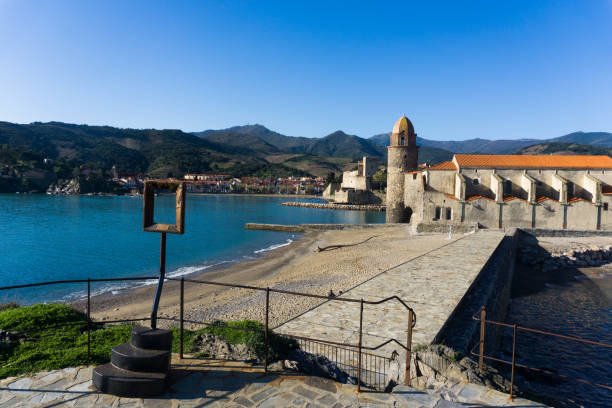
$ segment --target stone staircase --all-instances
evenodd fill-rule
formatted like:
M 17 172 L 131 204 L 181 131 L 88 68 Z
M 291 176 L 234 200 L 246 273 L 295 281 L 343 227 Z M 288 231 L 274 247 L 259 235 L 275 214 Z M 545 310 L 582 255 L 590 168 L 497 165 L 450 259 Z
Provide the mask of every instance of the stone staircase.
M 164 393 L 170 368 L 172 341 L 172 331 L 135 326 L 132 329 L 131 341 L 112 348 L 111 362 L 94 368 L 92 378 L 94 386 L 101 392 L 122 397 L 148 397 L 160 395 Z

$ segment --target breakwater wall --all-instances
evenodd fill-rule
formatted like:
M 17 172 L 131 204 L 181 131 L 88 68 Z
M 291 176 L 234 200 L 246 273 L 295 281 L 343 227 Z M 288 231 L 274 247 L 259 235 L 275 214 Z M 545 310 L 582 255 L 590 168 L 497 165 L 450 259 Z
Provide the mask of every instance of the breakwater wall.
M 292 232 L 303 233 L 311 231 L 343 230 L 356 229 L 363 229 L 384 228 L 395 227 L 402 224 L 310 224 L 288 225 L 253 223 L 245 223 L 245 229 L 250 230 L 265 230 L 283 232 Z
M 504 321 L 508 307 L 521 235 L 525 233 L 519 229 L 513 228 L 508 230 L 499 244 L 453 311 L 432 342 L 436 344 L 443 344 L 467 355 L 472 347 L 479 341 L 480 323 L 471 317 L 480 312 L 482 305 L 486 307 L 488 320 Z M 500 339 L 500 330 L 488 325 L 484 344 L 497 345 Z
M 386 207 L 382 205 L 371 205 L 373 204 L 363 205 L 340 204 L 330 203 L 320 203 L 298 202 L 285 202 L 281 203 L 282 206 L 299 207 L 320 209 L 343 210 L 366 211 L 385 211 Z

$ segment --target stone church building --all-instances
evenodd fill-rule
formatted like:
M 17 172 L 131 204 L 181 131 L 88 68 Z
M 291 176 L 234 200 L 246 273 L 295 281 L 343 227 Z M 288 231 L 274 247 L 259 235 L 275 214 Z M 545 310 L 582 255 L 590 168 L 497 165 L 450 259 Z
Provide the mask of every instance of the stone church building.
M 432 230 L 453 225 L 479 224 L 487 228 L 502 228 L 511 227 L 586 230 L 598 229 L 612 230 L 612 159 L 608 156 L 548 155 L 495 155 L 455 154 L 452 160 L 430 167 L 418 168 L 418 149 L 414 127 L 404 115 L 396 123 L 391 134 L 388 150 L 386 223 L 410 223 L 418 230 Z

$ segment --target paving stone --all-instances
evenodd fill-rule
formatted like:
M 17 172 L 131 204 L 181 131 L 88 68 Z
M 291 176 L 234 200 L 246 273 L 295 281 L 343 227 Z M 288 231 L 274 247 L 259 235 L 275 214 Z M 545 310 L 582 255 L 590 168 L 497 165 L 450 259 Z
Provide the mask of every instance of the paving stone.
M 290 406 L 298 407 L 302 407 L 305 403 L 306 405 L 306 400 L 305 398 L 300 396 L 300 397 L 295 398 L 291 403 L 292 405 Z
M 162 398 L 150 398 L 142 399 L 142 406 L 145 408 L 167 408 L 171 405 L 169 400 L 165 398 L 161 397 Z
M 48 373 L 38 380 L 42 383 L 46 383 L 48 384 L 53 383 L 53 382 L 66 377 L 64 373 L 62 372 L 54 371 L 56 372 L 50 372 Z
M 441 399 L 436 403 L 435 408 L 456 408 L 464 406 L 460 403 L 451 402 L 444 399 Z
M 184 398 L 189 399 L 205 397 L 207 394 L 203 383 L 205 378 L 202 374 L 198 373 L 194 373 L 178 381 L 171 385 L 169 389 L 170 394 L 175 398 Z
M 87 392 L 87 393 L 91 392 L 92 383 L 90 379 L 89 381 L 85 381 L 80 383 L 78 383 L 67 388 L 67 391 L 74 392 Z
M 250 397 L 252 401 L 256 403 L 264 400 L 268 398 L 277 392 L 277 390 L 273 388 L 267 388 L 262 391 L 255 394 Z
M 474 384 L 466 383 L 460 391 L 456 393 L 459 400 L 467 402 L 472 401 L 477 401 L 483 392 L 483 387 Z
M 410 387 L 402 386 L 402 388 L 396 392 L 397 386 L 393 391 L 393 395 L 396 400 L 403 403 L 401 407 L 434 407 L 437 402 L 439 398 L 424 392 L 416 390 Z
M 41 404 L 44 396 L 44 393 L 39 393 L 32 396 L 32 397 L 28 399 L 28 402 L 32 404 Z
M 335 393 L 337 392 L 337 387 L 335 382 L 331 380 L 319 377 L 315 377 L 311 376 L 312 377 L 307 377 L 304 383 L 309 386 L 323 390 L 328 392 Z
M 254 406 L 254 403 L 247 398 L 243 396 L 240 396 L 236 398 L 235 397 L 233 401 L 239 405 L 243 406 L 244 407 L 250 407 Z
M 337 401 L 335 397 L 331 394 L 327 394 L 317 400 L 316 399 L 316 403 L 325 407 L 330 407 L 334 405 Z
M 33 380 L 30 378 L 26 377 L 17 380 L 13 382 L 8 385 L 8 388 L 11 389 L 20 390 L 18 389 L 25 390 L 29 390 L 32 384 L 33 384 Z
M 70 404 L 74 407 L 92 407 L 97 406 L 96 403 L 97 398 L 98 400 L 98 396 L 94 394 L 93 395 L 89 395 L 83 394 L 83 395 L 73 399 Z
M 292 391 L 295 393 L 300 395 L 304 397 L 308 400 L 314 400 L 319 397 L 319 394 L 312 390 L 306 388 L 301 385 L 296 386 Z
M 286 407 L 290 407 L 291 400 L 293 399 L 289 393 L 281 393 L 283 394 L 276 395 L 263 401 L 257 408 L 271 408 Z

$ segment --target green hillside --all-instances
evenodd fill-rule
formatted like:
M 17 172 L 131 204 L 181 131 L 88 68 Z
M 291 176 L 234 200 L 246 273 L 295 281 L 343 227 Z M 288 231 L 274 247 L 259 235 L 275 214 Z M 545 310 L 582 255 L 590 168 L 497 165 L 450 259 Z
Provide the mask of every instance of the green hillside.
M 271 163 L 260 157 L 255 150 L 245 147 L 216 143 L 179 130 L 122 129 L 105 126 L 94 126 L 67 124 L 58 122 L 35 123 L 24 125 L 0 122 L 0 146 L 4 146 L 4 153 L 0 158 L 0 168 L 3 172 L 3 185 L 21 185 L 23 179 L 28 179 L 28 174 L 36 174 L 36 180 L 46 180 L 37 184 L 40 189 L 47 180 L 80 174 L 84 170 L 91 170 L 87 173 L 99 174 L 102 179 L 110 174 L 110 170 L 114 165 L 119 172 L 139 172 L 155 177 L 180 177 L 187 172 L 221 172 L 235 176 L 261 176 L 280 177 L 309 175 L 304 171 L 286 166 L 281 163 Z M 53 174 L 47 173 L 52 170 L 42 166 L 45 158 L 69 168 Z M 17 162 L 15 158 L 23 154 L 30 154 L 37 159 Z M 272 146 L 266 148 L 274 150 Z

